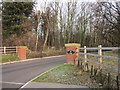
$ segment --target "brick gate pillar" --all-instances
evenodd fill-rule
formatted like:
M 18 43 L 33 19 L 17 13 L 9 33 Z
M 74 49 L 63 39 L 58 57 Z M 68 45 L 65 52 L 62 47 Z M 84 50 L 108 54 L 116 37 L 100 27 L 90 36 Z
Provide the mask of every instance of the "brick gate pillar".
M 26 59 L 26 56 L 27 46 L 17 46 L 17 54 L 20 59 Z
M 77 54 L 77 56 L 79 55 L 75 52 L 80 52 L 78 51 L 80 50 L 75 48 L 80 48 L 80 44 L 74 43 L 67 43 L 69 44 L 65 44 L 66 50 L 66 62 L 69 64 L 75 64 L 76 56 Z

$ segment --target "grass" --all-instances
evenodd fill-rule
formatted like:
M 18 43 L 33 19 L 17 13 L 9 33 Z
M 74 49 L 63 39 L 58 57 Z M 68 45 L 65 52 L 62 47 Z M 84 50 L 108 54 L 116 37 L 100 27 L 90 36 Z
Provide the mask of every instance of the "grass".
M 47 51 L 43 51 L 42 53 L 39 51 L 32 51 L 27 53 L 27 59 L 35 58 L 39 58 L 49 56 L 61 55 L 65 54 L 65 51 L 61 50 L 63 51 L 57 50 L 45 50 Z M 20 60 L 16 54 L 7 54 L 5 55 L 1 55 L 0 58 L 2 58 L 1 62 L 4 63 L 8 62 L 19 61 Z
M 109 56 L 118 57 L 118 52 L 106 51 L 107 52 L 103 52 L 103 55 Z
M 104 58 L 102 60 L 104 61 L 101 63 L 109 65 L 110 66 L 118 68 L 118 61 L 116 60 Z M 109 51 L 105 51 L 104 50 L 103 55 L 106 56 L 118 57 L 118 53 L 116 52 Z M 114 70 L 107 68 L 103 66 L 103 71 L 107 72 L 108 73 L 109 72 L 110 73 L 114 76 L 118 74 L 118 72 Z M 94 56 L 88 56 L 88 59 L 92 60 L 96 62 L 99 62 L 99 58 Z M 99 66 L 97 65 L 89 62 L 90 65 L 94 65 L 97 69 Z M 95 51 L 94 54 L 97 54 Z
M 1 55 L 2 59 L 2 63 L 10 62 L 15 61 L 19 61 L 20 60 L 17 56 L 16 54 L 10 54 L 6 55 Z
M 38 79 L 33 80 L 33 82 L 40 82 L 55 83 L 59 83 L 73 85 L 79 85 L 86 86 L 91 88 L 98 87 L 98 84 L 94 82 L 96 81 L 90 79 L 90 73 L 86 72 L 82 72 L 79 68 L 71 64 L 64 64 L 44 74 L 37 78 Z
M 44 56 L 47 56 L 47 54 L 38 52 L 30 52 L 32 53 L 27 53 L 27 58 L 40 58 Z
M 103 63 L 106 64 L 107 64 L 114 67 L 118 67 L 118 61 L 116 60 L 111 59 L 103 58 Z M 118 53 L 114 52 L 103 52 L 103 55 L 106 56 L 118 57 Z M 97 61 L 98 63 L 99 59 L 100 58 L 92 56 L 88 56 L 88 58 L 94 61 Z
M 52 56 L 61 55 L 65 54 L 65 51 L 55 50 L 49 50 L 51 49 L 44 51 L 40 52 L 38 51 L 34 51 L 27 53 L 27 58 L 39 58 L 48 56 Z

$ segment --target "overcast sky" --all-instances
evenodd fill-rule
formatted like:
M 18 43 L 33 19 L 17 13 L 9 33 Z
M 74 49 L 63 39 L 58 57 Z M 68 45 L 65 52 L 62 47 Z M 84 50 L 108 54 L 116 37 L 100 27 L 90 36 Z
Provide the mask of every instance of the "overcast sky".
M 50 2 L 58 1 L 61 2 L 65 2 L 72 1 L 74 0 L 70 0 L 36 0 L 37 4 L 37 10 L 43 10 L 43 9 L 45 2 L 45 1 Z M 83 2 L 93 2 L 100 1 L 98 2 L 103 1 L 108 1 L 113 2 L 120 1 L 120 0 L 75 0 L 74 1 Z
M 59 1 L 60 2 L 64 2 L 73 1 L 73 0 L 36 0 L 37 4 L 37 8 L 38 10 L 42 10 L 44 6 L 45 1 L 50 2 Z M 95 2 L 97 0 L 75 0 L 74 1 L 85 2 Z

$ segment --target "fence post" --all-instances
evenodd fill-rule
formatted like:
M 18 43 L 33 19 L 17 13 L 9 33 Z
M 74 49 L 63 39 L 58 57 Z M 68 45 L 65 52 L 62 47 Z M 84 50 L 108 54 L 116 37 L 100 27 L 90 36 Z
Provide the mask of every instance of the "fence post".
M 97 73 L 97 69 L 94 68 L 94 74 L 96 77 Z
M 102 55 L 102 45 L 97 46 L 101 49 L 98 50 L 98 55 Z M 99 57 L 99 61 L 102 65 L 102 57 Z M 102 67 L 101 64 L 99 68 L 101 71 Z
M 93 75 L 93 65 L 91 65 L 91 78 Z
M 77 65 L 79 68 L 79 58 L 78 61 Z
M 110 73 L 107 74 L 108 78 L 108 89 L 110 89 Z
M 16 53 L 16 55 L 18 50 L 17 49 L 18 49 L 16 45 Z
M 119 78 L 120 77 L 116 76 L 117 88 L 117 90 L 119 90 Z
M 87 54 L 86 56 L 87 50 L 85 45 L 84 48 L 84 54 L 85 52 L 84 58 L 87 59 Z M 85 62 L 85 71 L 87 71 L 87 65 L 86 67 L 87 61 L 86 59 Z
M 4 54 L 6 54 L 6 47 L 4 45 Z
M 87 59 L 87 54 L 86 56 L 87 51 L 88 50 L 84 49 L 84 54 L 85 52 L 84 58 Z M 86 48 L 86 46 L 83 47 Z M 86 59 L 85 62 L 87 62 Z
M 79 52 L 80 50 L 76 48 L 76 55 L 77 65 L 79 68 L 79 55 L 80 57 Z M 79 48 L 79 47 L 78 46 L 78 48 Z

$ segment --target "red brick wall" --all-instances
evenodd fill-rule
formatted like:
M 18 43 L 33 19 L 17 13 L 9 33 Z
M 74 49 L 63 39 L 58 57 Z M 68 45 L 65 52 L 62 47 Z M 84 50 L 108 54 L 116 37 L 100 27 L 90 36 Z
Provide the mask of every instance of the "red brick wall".
M 74 61 L 76 57 L 76 51 L 76 47 L 66 47 L 66 57 L 67 63 L 72 64 L 74 64 Z M 73 50 L 75 53 L 73 54 L 68 54 L 67 51 L 69 50 Z
M 22 59 L 26 59 L 26 48 L 18 48 L 17 53 L 19 58 Z

